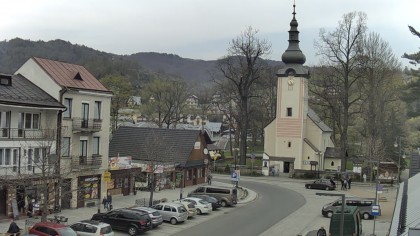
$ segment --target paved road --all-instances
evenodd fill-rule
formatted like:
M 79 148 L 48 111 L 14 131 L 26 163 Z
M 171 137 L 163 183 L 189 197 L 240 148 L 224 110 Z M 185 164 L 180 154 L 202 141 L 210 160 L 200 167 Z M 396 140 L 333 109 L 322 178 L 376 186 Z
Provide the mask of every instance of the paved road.
M 233 236 L 237 235 L 244 236 L 254 236 L 260 234 L 298 209 L 305 204 L 305 198 L 296 192 L 280 187 L 267 184 L 243 180 L 240 185 L 259 193 L 258 199 L 244 206 L 238 206 L 236 210 L 231 211 L 227 214 L 224 214 L 219 217 L 211 219 L 202 224 L 199 224 L 179 232 L 173 235 L 188 236 L 219 234 Z M 225 180 L 219 179 L 215 179 L 222 182 Z

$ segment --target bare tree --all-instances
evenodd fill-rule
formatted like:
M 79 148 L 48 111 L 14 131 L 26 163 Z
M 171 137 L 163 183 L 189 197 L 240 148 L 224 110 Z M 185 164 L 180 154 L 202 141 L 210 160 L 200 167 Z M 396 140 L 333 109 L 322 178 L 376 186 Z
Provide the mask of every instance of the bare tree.
M 248 113 L 249 109 L 249 100 L 252 95 L 251 90 L 252 85 L 260 78 L 262 70 L 267 66 L 262 59 L 262 58 L 271 52 L 271 45 L 267 40 L 257 38 L 258 30 L 254 30 L 251 26 L 244 31 L 238 37 L 232 40 L 226 56 L 219 60 L 218 65 L 218 69 L 222 72 L 224 79 L 216 79 L 215 82 L 220 85 L 223 85 L 222 81 L 226 80 L 232 89 L 231 93 L 237 96 L 235 99 L 237 103 L 239 116 L 237 118 L 240 137 L 240 164 L 246 164 L 246 146 L 247 131 L 249 124 L 249 117 Z
M 341 169 L 345 170 L 347 161 L 348 137 L 348 133 L 349 121 L 356 110 L 351 111 L 351 107 L 357 103 L 361 99 L 360 91 L 357 87 L 357 82 L 360 78 L 360 68 L 363 61 L 363 40 L 366 30 L 366 14 L 361 12 L 353 12 L 345 14 L 335 30 L 328 33 L 323 29 L 320 30 L 319 39 L 315 44 L 317 48 L 318 52 L 322 59 L 323 67 L 326 73 L 325 77 L 332 82 L 322 90 L 314 90 L 310 91 L 326 101 L 333 117 L 336 133 L 338 133 L 342 160 Z

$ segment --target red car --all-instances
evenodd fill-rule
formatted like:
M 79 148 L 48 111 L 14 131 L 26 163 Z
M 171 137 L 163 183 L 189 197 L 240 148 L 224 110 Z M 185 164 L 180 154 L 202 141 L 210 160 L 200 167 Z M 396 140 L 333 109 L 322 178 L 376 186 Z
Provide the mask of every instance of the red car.
M 77 236 L 77 233 L 67 225 L 60 224 L 48 222 L 39 222 L 41 223 L 37 223 L 29 230 L 29 234 L 32 234 L 40 236 Z

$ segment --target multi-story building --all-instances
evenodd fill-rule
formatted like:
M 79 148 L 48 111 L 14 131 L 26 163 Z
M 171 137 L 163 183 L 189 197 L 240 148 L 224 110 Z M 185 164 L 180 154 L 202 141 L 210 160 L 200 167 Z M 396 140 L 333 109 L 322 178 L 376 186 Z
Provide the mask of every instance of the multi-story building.
M 60 159 L 60 175 L 66 177 L 63 181 L 61 192 L 61 208 L 72 208 L 96 205 L 106 192 L 106 183 L 102 180 L 103 172 L 108 166 L 108 149 L 110 130 L 110 108 L 112 93 L 106 88 L 90 73 L 83 66 L 34 57 L 29 59 L 17 70 L 15 74 L 21 74 L 40 87 L 65 106 L 66 110 L 59 114 L 60 127 L 60 141 L 57 148 Z
M 0 74 L 0 217 L 11 217 L 18 212 L 23 213 L 27 201 L 33 199 L 40 203 L 46 203 L 54 206 L 58 180 L 57 171 L 58 158 L 56 154 L 57 138 L 57 119 L 59 112 L 66 108 L 58 101 L 20 74 L 12 75 Z

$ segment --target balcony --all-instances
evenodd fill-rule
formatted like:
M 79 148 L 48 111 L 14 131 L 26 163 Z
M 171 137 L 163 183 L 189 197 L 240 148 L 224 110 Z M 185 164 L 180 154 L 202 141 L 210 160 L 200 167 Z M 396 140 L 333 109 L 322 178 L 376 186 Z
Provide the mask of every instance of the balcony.
M 102 124 L 102 120 L 100 119 L 92 119 L 76 118 L 72 118 L 73 122 L 72 123 L 73 132 L 97 132 L 101 131 Z
M 78 171 L 92 169 L 100 169 L 102 165 L 102 156 L 100 155 L 93 155 L 91 156 L 73 156 L 71 160 L 71 167 L 73 171 Z
M 55 174 L 55 170 L 56 168 L 52 165 L 46 165 L 42 167 L 35 164 L 31 165 L 11 166 L 0 166 L 0 173 L 1 179 L 6 181 L 9 180 L 21 180 L 34 178 L 47 177 L 45 178 L 53 177 Z
M 56 138 L 56 129 L 33 129 L 11 128 L 0 128 L 0 140 L 7 139 L 27 139 L 48 140 L 55 140 Z

